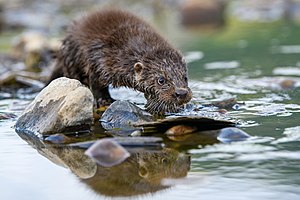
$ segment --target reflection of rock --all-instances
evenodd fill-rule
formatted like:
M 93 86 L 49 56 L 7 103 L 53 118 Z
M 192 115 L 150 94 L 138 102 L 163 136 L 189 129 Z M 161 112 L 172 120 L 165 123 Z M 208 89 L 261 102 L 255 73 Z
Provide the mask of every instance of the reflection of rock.
M 181 135 L 168 135 L 167 134 L 168 140 L 164 140 L 164 142 L 166 147 L 180 150 L 187 149 L 199 148 L 199 145 L 203 146 L 207 145 L 211 145 L 219 142 L 217 139 L 218 134 L 220 130 L 209 130 L 211 131 L 206 131 L 196 132 L 191 134 Z
M 46 145 L 41 141 L 29 135 L 20 133 L 18 134 L 31 145 L 38 150 L 38 152 L 53 162 L 64 167 L 68 167 L 75 174 L 80 178 L 82 182 L 86 184 L 97 193 L 107 196 L 131 196 L 151 193 L 170 187 L 170 186 L 162 184 L 162 180 L 166 178 L 182 178 L 186 176 L 190 168 L 190 156 L 171 149 L 153 150 L 149 150 L 141 147 L 128 149 L 132 155 L 119 165 L 111 167 L 104 167 L 97 165 L 94 161 L 84 154 L 85 149 L 67 146 L 56 146 Z
M 57 133 L 59 134 L 54 134 L 49 136 L 44 139 L 45 141 L 55 144 L 61 144 L 68 143 L 72 142 L 72 139 L 64 134 L 63 134 Z
M 126 148 L 123 147 L 115 141 L 112 139 L 106 138 L 97 141 L 90 147 L 88 149 L 85 153 L 87 155 L 97 162 L 100 165 L 106 167 L 111 167 L 117 165 L 121 163 L 127 158 L 130 156 L 129 152 L 124 149 Z
M 18 133 L 21 138 L 23 139 L 34 148 L 42 155 L 49 159 L 52 162 L 60 166 L 68 168 L 75 174 L 79 177 L 83 179 L 92 177 L 96 174 L 97 168 L 96 163 L 83 153 L 85 150 L 83 149 L 67 147 L 56 147 L 46 144 L 38 138 L 30 134 L 24 133 Z
M 90 90 L 84 86 L 77 80 L 65 78 L 60 78 L 53 81 L 37 95 L 33 102 L 27 107 L 22 115 L 18 120 L 16 124 L 16 132 L 29 132 L 38 135 L 50 134 L 67 131 L 89 130 L 93 121 L 93 96 Z
M 207 26 L 214 27 L 218 27 L 223 25 L 225 20 L 224 16 L 225 4 L 223 1 L 217 0 L 187 0 L 182 6 L 181 8 L 182 24 L 186 26 L 192 27 Z
M 134 122 L 138 123 L 139 122 L 147 122 L 151 121 L 151 115 L 128 101 L 115 101 L 103 114 L 100 121 L 103 127 L 104 128 L 108 130 L 109 129 L 124 128 L 130 128 L 132 123 Z

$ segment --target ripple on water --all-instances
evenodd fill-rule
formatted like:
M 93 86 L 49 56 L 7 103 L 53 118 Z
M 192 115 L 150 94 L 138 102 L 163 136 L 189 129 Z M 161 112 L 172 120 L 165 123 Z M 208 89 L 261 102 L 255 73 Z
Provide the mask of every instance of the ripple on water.
M 290 127 L 285 129 L 283 133 L 284 136 L 285 134 L 285 137 L 280 138 L 272 142 L 272 144 L 276 144 L 283 143 L 291 142 L 300 141 L 300 126 L 295 126 L 297 127 Z
M 285 75 L 296 76 L 300 76 L 300 67 L 277 67 L 279 68 L 275 68 L 273 71 L 273 74 L 276 75 Z
M 220 93 L 224 96 L 224 92 L 227 96 L 231 96 L 235 94 L 239 95 L 256 94 L 260 92 L 266 93 L 270 96 L 267 96 L 268 100 L 276 100 L 277 97 L 281 100 L 289 99 L 289 96 L 283 94 L 281 95 L 277 94 L 277 96 L 273 94 L 268 94 L 269 93 L 273 90 L 287 90 L 296 88 L 300 86 L 300 79 L 297 77 L 281 77 L 283 76 L 273 77 L 249 78 L 246 76 L 237 76 L 233 75 L 231 76 L 225 77 L 220 80 L 202 81 L 191 80 L 189 83 L 191 89 L 192 89 L 193 93 L 196 98 L 200 96 L 205 99 L 212 97 L 217 97 Z M 201 94 L 205 93 L 205 95 Z
M 235 159 L 238 161 L 256 161 L 275 160 L 300 160 L 300 151 L 293 152 L 289 151 L 270 151 L 268 152 L 262 152 L 258 154 L 246 154 L 240 155 Z
M 200 60 L 204 57 L 204 53 L 200 51 L 189 51 L 191 52 L 187 52 L 184 57 L 185 57 L 186 62 L 189 63 L 194 62 Z
M 192 91 L 196 91 L 195 93 L 196 95 L 197 91 L 201 91 L 200 93 L 203 91 L 220 91 L 235 94 L 256 94 L 257 92 L 253 90 L 246 89 L 240 86 L 241 85 L 237 85 L 234 83 L 215 82 L 205 82 L 192 80 L 191 82 L 190 80 L 190 86 L 192 90 Z
M 253 101 L 252 104 L 252 106 L 247 103 L 246 102 L 247 107 L 246 110 L 249 111 L 255 111 L 251 114 L 261 116 L 282 116 L 280 117 L 287 116 L 291 116 L 293 112 L 300 112 L 300 106 L 296 104 L 285 104 L 267 103 L 262 102 L 259 104 L 264 104 L 262 105 L 253 105 Z M 251 113 L 246 113 L 249 114 Z
M 272 49 L 274 53 L 290 54 L 299 54 L 300 52 L 300 45 L 283 45 L 279 46 L 272 47 L 274 48 Z
M 264 102 L 268 102 L 270 103 L 275 101 L 279 102 L 277 101 L 291 100 L 290 96 L 287 94 L 282 94 L 268 93 L 270 94 L 266 94 L 266 96 L 258 99 L 258 101 Z
M 232 69 L 240 67 L 240 62 L 235 60 L 233 61 L 220 61 L 208 63 L 204 64 L 204 68 L 207 69 Z
M 193 154 L 199 154 L 218 153 L 231 153 L 235 154 L 246 153 L 259 153 L 267 151 L 272 151 L 277 149 L 275 147 L 258 144 L 241 142 L 235 142 L 237 143 L 223 144 L 217 144 L 210 146 L 204 147 L 206 148 L 190 150 L 189 152 Z

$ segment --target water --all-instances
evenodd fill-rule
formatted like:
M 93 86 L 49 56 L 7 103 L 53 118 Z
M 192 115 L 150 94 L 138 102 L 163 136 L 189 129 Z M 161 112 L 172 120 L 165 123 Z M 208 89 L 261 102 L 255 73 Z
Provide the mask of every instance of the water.
M 171 141 L 164 138 L 167 148 L 162 150 L 134 152 L 128 162 L 112 168 L 106 168 L 95 166 L 81 156 L 84 151 L 76 149 L 46 147 L 40 143 L 36 143 L 36 150 L 14 132 L 15 119 L 0 120 L 0 199 L 111 199 L 125 197 L 131 199 L 236 199 L 240 200 L 261 199 L 280 199 L 295 200 L 300 198 L 300 178 L 299 174 L 300 158 L 300 110 L 299 41 L 300 26 L 278 22 L 268 24 L 250 23 L 238 23 L 234 21 L 225 29 L 213 34 L 194 33 L 186 36 L 185 43 L 182 47 L 189 60 L 190 85 L 194 93 L 193 103 L 203 104 L 234 97 L 240 104 L 233 107 L 227 114 L 243 121 L 240 126 L 245 132 L 255 137 L 248 141 L 222 144 L 192 135 L 190 140 L 182 141 Z M 28 100 L 0 100 L 0 111 L 10 111 L 19 115 Z M 129 96 L 137 101 L 144 102 L 140 96 Z

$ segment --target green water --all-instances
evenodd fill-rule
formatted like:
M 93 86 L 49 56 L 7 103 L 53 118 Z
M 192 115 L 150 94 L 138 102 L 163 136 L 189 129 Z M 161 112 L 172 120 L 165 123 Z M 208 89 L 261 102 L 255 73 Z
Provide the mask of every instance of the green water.
M 249 141 L 226 144 L 209 142 L 212 145 L 203 145 L 198 136 L 194 136 L 189 140 L 193 145 L 178 141 L 166 143 L 169 150 L 164 150 L 157 153 L 141 152 L 133 155 L 129 162 L 111 169 L 99 167 L 95 173 L 84 172 L 81 160 L 74 156 L 65 157 L 69 153 L 68 149 L 47 148 L 41 144 L 35 144 L 42 155 L 18 136 L 13 129 L 16 120 L 0 120 L 0 199 L 111 199 L 113 195 L 124 196 L 131 199 L 235 199 L 300 199 L 299 187 L 300 183 L 300 151 L 299 147 L 300 133 L 300 26 L 279 22 L 266 24 L 250 23 L 244 23 L 232 21 L 223 30 L 206 32 L 184 32 L 184 38 L 178 42 L 186 55 L 191 52 L 204 56 L 189 62 L 189 69 L 190 85 L 194 94 L 193 102 L 198 104 L 231 98 L 235 98 L 242 105 L 228 111 L 229 115 L 243 121 L 241 128 L 255 138 Z M 9 99 L 0 101 L 0 111 L 11 111 L 19 115 L 22 110 L 22 104 L 29 101 Z M 79 151 L 74 155 L 81 155 L 83 151 Z M 65 167 L 59 166 L 58 163 L 64 163 Z M 50 161 L 50 157 L 54 160 L 56 164 Z M 15 109 L 21 106 L 20 110 Z M 288 83 L 286 87 L 284 82 Z

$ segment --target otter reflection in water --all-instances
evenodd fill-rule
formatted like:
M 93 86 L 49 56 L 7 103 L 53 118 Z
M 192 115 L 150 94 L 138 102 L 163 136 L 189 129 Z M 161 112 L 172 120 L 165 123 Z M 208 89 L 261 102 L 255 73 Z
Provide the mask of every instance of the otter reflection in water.
M 190 168 L 190 158 L 188 155 L 180 153 L 171 149 L 163 149 L 160 151 L 141 151 L 130 154 L 132 155 L 122 163 L 113 167 L 109 168 L 102 167 L 98 165 L 97 170 L 94 176 L 90 178 L 81 180 L 90 186 L 95 191 L 107 196 L 129 196 L 149 193 L 158 191 L 170 187 L 162 184 L 162 180 L 166 178 L 181 178 L 186 176 Z
M 182 178 L 186 176 L 190 168 L 190 156 L 171 149 L 165 148 L 158 150 L 153 150 L 139 149 L 134 151 L 130 151 L 130 157 L 120 164 L 109 168 L 98 165 L 90 158 L 84 154 L 86 149 L 83 149 L 66 146 L 58 146 L 48 145 L 37 139 L 35 141 L 32 137 L 22 134 L 18 134 L 31 145 L 38 150 L 38 152 L 56 164 L 69 168 L 76 176 L 80 178 L 81 182 L 89 186 L 94 191 L 99 194 L 107 196 L 130 196 L 146 194 L 169 188 L 170 186 L 162 184 L 162 179 L 173 178 Z

